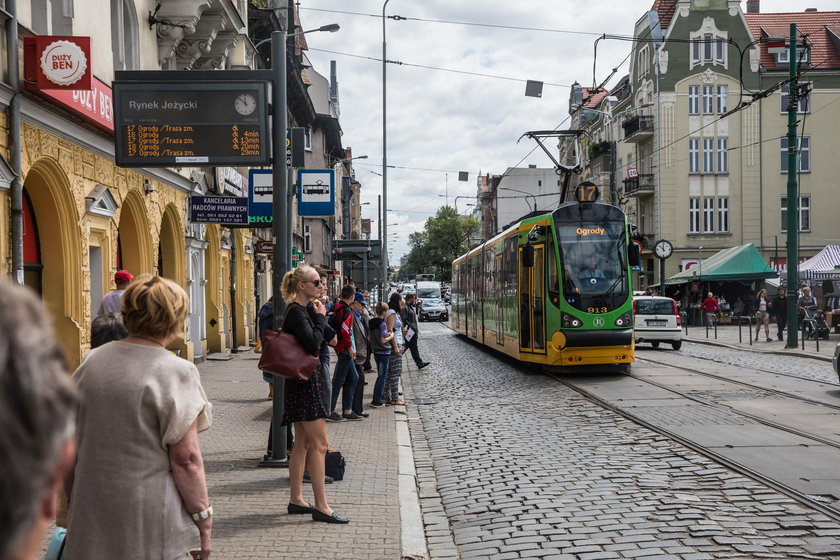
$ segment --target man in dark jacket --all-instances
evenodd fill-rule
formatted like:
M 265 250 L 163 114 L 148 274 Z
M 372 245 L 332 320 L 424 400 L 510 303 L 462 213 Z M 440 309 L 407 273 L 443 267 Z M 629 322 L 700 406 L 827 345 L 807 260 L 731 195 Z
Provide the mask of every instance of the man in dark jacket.
M 780 287 L 778 290 L 777 294 L 771 302 L 771 311 L 775 317 L 778 328 L 778 340 L 783 342 L 784 338 L 783 336 L 787 323 L 787 301 L 785 289 Z
M 408 293 L 405 299 L 405 305 L 400 314 L 401 319 L 405 327 L 412 330 L 413 334 L 409 339 L 406 335 L 407 340 L 406 345 L 410 352 L 418 368 L 421 369 L 429 365 L 429 362 L 424 362 L 420 357 L 418 347 L 418 334 L 419 336 L 417 316 L 415 311 L 416 297 L 415 293 Z

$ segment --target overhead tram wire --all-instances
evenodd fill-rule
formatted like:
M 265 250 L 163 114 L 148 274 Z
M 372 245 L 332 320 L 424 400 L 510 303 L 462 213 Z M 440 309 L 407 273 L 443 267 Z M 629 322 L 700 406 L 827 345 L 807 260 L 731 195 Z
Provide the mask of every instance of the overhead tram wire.
M 471 22 L 445 20 L 411 17 L 395 15 L 386 17 L 390 19 L 454 25 L 471 26 L 488 28 L 492 28 L 561 34 L 582 35 L 599 36 L 604 34 L 600 32 L 595 32 L 571 30 L 542 28 L 534 27 Z M 348 15 L 365 16 L 381 18 L 381 14 L 375 14 L 304 7 L 300 7 L 301 10 L 305 10 Z
M 385 63 L 401 66 L 411 67 L 461 74 L 504 80 L 527 83 L 529 80 L 521 78 L 516 78 L 504 76 L 459 70 L 438 67 L 411 63 L 394 60 L 386 60 Z M 377 62 L 383 62 L 381 58 L 367 56 L 310 47 L 307 50 L 369 60 Z M 548 86 L 571 88 L 571 85 L 546 82 L 542 82 Z

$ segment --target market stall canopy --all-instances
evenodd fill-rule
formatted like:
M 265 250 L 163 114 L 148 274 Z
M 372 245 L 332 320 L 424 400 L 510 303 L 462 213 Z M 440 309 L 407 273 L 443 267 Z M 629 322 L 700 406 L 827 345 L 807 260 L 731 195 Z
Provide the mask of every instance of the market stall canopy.
M 813 257 L 801 263 L 798 268 L 798 275 L 800 279 L 824 279 L 836 277 L 840 271 L 835 269 L 840 265 L 840 245 L 828 245 Z
M 679 273 L 667 279 L 665 283 L 671 285 L 687 283 L 696 280 L 721 282 L 743 280 L 755 280 L 778 277 L 778 274 L 761 257 L 754 244 L 751 243 L 723 250 L 702 261 L 701 264 Z

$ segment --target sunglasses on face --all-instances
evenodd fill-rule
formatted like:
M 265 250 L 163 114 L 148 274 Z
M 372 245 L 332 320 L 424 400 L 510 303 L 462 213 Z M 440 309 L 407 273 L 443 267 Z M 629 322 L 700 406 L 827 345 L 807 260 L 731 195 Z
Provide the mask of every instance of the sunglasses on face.
M 321 285 L 321 280 L 319 279 L 315 279 L 317 280 L 308 280 L 303 283 L 310 283 L 314 286 L 316 287 L 320 287 Z

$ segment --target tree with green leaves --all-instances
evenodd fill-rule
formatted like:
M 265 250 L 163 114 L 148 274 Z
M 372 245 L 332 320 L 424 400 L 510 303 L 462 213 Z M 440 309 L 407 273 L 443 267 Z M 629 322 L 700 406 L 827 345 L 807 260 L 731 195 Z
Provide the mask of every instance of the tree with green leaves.
M 427 219 L 423 231 L 412 233 L 409 239 L 410 251 L 407 262 L 400 276 L 405 279 L 409 279 L 408 274 L 433 273 L 441 281 L 451 281 L 451 264 L 454 259 L 463 254 L 470 248 L 470 240 L 476 238 L 480 231 L 480 222 L 474 217 L 461 216 L 450 205 L 439 208 L 436 215 Z

